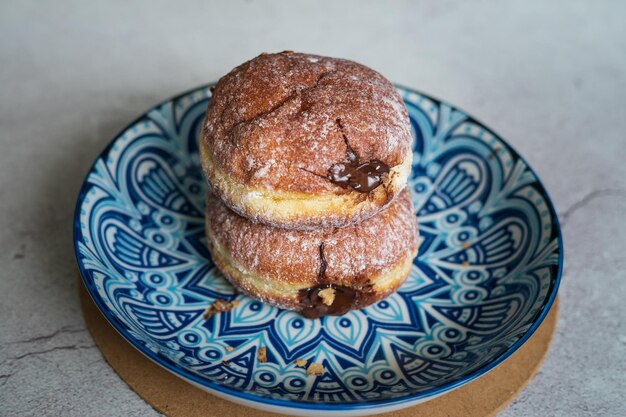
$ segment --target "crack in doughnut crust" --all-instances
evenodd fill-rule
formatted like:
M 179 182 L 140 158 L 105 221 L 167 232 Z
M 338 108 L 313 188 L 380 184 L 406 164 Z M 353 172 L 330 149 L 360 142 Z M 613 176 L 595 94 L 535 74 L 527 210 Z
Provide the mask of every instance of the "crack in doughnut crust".
M 305 229 L 346 226 L 368 218 L 383 209 L 405 186 L 412 160 L 410 124 L 407 111 L 400 96 L 391 83 L 378 73 L 353 61 L 296 53 L 264 54 L 234 69 L 216 84 L 203 124 L 200 145 L 202 165 L 212 189 L 230 208 L 249 219 L 280 227 Z M 366 194 L 333 183 L 324 177 L 333 165 L 346 162 L 346 143 L 344 135 L 360 161 L 380 161 L 390 168 L 379 186 Z
M 311 289 L 328 287 L 351 290 L 355 295 L 348 309 L 362 308 L 391 294 L 403 283 L 410 271 L 413 259 L 417 253 L 419 240 L 417 223 L 408 190 L 404 190 L 387 208 L 376 215 L 356 225 L 342 228 L 307 231 L 281 229 L 251 222 L 228 209 L 213 195 L 208 195 L 206 213 L 206 232 L 212 257 L 217 266 L 234 285 L 244 292 L 272 305 L 300 311 L 308 307 L 306 295 Z M 343 308 L 338 314 L 346 312 Z

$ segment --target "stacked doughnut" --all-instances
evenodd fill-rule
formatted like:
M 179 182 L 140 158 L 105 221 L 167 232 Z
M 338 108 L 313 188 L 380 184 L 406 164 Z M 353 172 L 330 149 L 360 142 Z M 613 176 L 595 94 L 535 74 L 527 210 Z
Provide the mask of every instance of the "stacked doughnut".
M 203 125 L 200 142 L 201 163 L 210 187 L 206 211 L 206 231 L 209 249 L 216 265 L 237 289 L 270 304 L 297 311 L 309 318 L 340 314 L 369 305 L 393 293 L 407 277 L 418 248 L 418 227 L 406 183 L 412 162 L 410 122 L 401 98 L 391 83 L 375 71 L 351 61 L 286 51 L 278 54 L 263 54 L 235 68 L 216 83 Z

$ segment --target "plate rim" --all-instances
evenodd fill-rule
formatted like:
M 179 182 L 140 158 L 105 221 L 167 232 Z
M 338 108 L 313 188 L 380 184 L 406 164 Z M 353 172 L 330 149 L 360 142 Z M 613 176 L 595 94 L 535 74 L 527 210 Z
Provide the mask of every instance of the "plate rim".
M 306 402 L 272 398 L 241 391 L 201 378 L 175 363 L 170 359 L 156 354 L 138 343 L 136 339 L 127 334 L 127 328 L 115 319 L 94 291 L 80 258 L 79 244 L 80 228 L 80 209 L 89 185 L 88 178 L 95 169 L 97 161 L 106 159 L 116 141 L 130 128 L 142 120 L 149 113 L 168 103 L 201 90 L 209 89 L 217 83 L 213 82 L 189 89 L 161 101 L 145 110 L 114 135 L 96 157 L 85 175 L 78 194 L 73 215 L 73 237 L 74 253 L 82 282 L 91 298 L 112 327 L 132 346 L 159 366 L 192 384 L 203 388 L 210 392 L 216 391 L 219 395 L 262 404 L 266 407 L 275 407 L 305 410 L 336 411 L 371 410 L 386 407 L 405 405 L 426 401 L 462 386 L 488 373 L 514 354 L 535 332 L 544 320 L 554 304 L 561 282 L 564 262 L 564 252 L 562 231 L 556 210 L 550 196 L 541 179 L 525 158 L 504 138 L 465 110 L 433 96 L 394 82 L 395 87 L 409 93 L 413 93 L 435 102 L 439 105 L 446 105 L 461 112 L 467 116 L 467 120 L 476 123 L 499 139 L 517 159 L 523 161 L 528 169 L 536 179 L 539 194 L 544 197 L 551 215 L 557 234 L 558 256 L 558 266 L 552 291 L 543 306 L 541 313 L 521 338 L 491 361 L 467 375 L 439 386 L 402 397 L 351 403 Z

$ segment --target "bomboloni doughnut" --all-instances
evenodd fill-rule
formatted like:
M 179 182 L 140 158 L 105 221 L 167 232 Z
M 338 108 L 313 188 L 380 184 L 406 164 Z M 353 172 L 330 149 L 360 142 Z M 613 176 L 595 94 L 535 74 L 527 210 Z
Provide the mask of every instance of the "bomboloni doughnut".
M 252 222 L 228 209 L 219 199 L 212 195 L 208 195 L 206 211 L 206 229 L 208 244 L 214 262 L 234 286 L 246 293 L 265 302 L 280 307 L 300 311 L 305 317 L 314 318 L 326 315 L 341 315 L 350 310 L 362 308 L 386 297 L 396 290 L 406 279 L 418 249 L 418 226 L 409 195 L 409 191 L 405 189 L 387 208 L 376 215 L 355 225 L 342 228 L 329 228 L 307 231 L 276 228 Z
M 412 162 L 410 122 L 402 99 L 391 83 L 375 71 L 352 61 L 290 52 L 263 54 L 234 69 L 216 83 L 202 128 L 200 147 L 202 167 L 213 191 L 230 208 L 250 220 L 284 228 L 311 229 L 321 227 L 343 227 L 368 218 L 382 210 L 405 186 Z

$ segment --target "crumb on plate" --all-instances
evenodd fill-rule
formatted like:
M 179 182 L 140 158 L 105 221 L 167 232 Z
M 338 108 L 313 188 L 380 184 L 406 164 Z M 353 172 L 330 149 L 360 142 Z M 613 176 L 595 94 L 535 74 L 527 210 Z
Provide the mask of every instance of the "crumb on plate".
M 204 320 L 208 320 L 210 318 L 214 315 L 223 312 L 229 312 L 240 303 L 238 302 L 240 301 L 234 300 L 230 302 L 222 299 L 218 299 L 206 309 L 203 315 Z
M 323 374 L 325 370 L 323 365 L 315 363 L 311 363 L 307 369 L 306 370 L 307 374 L 311 375 L 320 376 Z
M 267 362 L 266 349 L 266 347 L 259 347 L 258 351 L 257 352 L 257 358 L 259 362 L 263 363 Z

